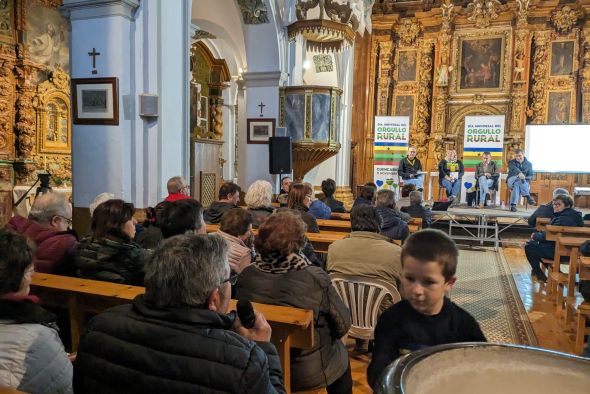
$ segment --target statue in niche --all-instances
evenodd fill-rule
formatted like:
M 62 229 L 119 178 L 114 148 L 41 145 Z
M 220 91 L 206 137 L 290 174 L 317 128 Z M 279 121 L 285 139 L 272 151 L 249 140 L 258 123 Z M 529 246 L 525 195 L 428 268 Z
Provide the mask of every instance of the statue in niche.
M 524 81 L 524 72 L 525 68 L 524 61 L 524 54 L 520 53 L 518 54 L 517 54 L 515 58 L 514 77 L 514 81 Z
M 437 72 L 437 86 L 445 87 L 448 86 L 449 74 L 453 69 L 453 67 L 446 64 L 442 64 L 438 67 Z

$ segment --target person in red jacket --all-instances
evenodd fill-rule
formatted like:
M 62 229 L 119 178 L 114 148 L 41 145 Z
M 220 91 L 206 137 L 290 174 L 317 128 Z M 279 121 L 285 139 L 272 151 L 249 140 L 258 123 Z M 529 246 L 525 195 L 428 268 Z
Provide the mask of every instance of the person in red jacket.
M 36 252 L 33 260 L 35 271 L 44 273 L 65 274 L 73 274 L 73 260 L 78 243 L 75 233 L 69 229 L 72 222 L 72 207 L 63 194 L 55 193 L 47 193 L 36 198 L 27 219 L 20 216 L 13 216 L 5 227 L 26 236 L 36 244 Z
M 169 179 L 167 183 L 167 189 L 169 194 L 164 201 L 172 202 L 180 200 L 193 198 L 189 194 L 190 188 L 182 176 L 176 176 Z

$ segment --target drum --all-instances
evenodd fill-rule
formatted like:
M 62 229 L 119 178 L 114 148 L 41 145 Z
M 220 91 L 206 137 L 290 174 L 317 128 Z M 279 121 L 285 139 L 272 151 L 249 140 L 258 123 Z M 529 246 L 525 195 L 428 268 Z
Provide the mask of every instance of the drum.
M 590 392 L 590 360 L 572 355 L 542 349 L 516 345 L 477 343 L 462 343 L 436 346 L 414 352 L 397 360 L 385 369 L 375 389 L 375 393 L 422 394 L 432 393 L 443 394 L 477 394 L 517 393 L 552 394 L 556 393 L 581 394 Z

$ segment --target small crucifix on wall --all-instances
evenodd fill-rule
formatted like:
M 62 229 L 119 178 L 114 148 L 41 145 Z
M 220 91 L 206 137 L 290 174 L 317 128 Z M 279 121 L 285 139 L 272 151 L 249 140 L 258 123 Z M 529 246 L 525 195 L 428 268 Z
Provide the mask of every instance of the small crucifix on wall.
M 96 50 L 97 49 L 93 48 L 92 52 L 88 52 L 88 56 L 92 56 L 92 65 L 93 71 L 92 69 L 92 74 L 97 74 L 96 65 L 96 56 L 100 55 L 100 52 L 96 52 Z
M 261 102 L 258 106 L 259 108 L 260 106 L 260 117 L 261 117 L 265 116 L 263 114 L 263 108 L 267 106 L 265 105 L 264 105 L 262 101 Z

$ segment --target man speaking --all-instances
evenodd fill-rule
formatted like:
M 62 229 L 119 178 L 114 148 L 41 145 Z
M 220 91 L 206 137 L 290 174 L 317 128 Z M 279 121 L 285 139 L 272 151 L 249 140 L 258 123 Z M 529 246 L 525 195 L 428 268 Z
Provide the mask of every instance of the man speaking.
M 515 152 L 514 159 L 510 160 L 508 164 L 508 169 L 507 186 L 512 191 L 510 199 L 510 211 L 516 212 L 516 206 L 521 196 L 525 197 L 530 205 L 535 205 L 536 203 L 534 199 L 530 196 L 530 181 L 533 175 L 533 170 L 532 165 L 524 156 L 523 149 L 517 149 Z

